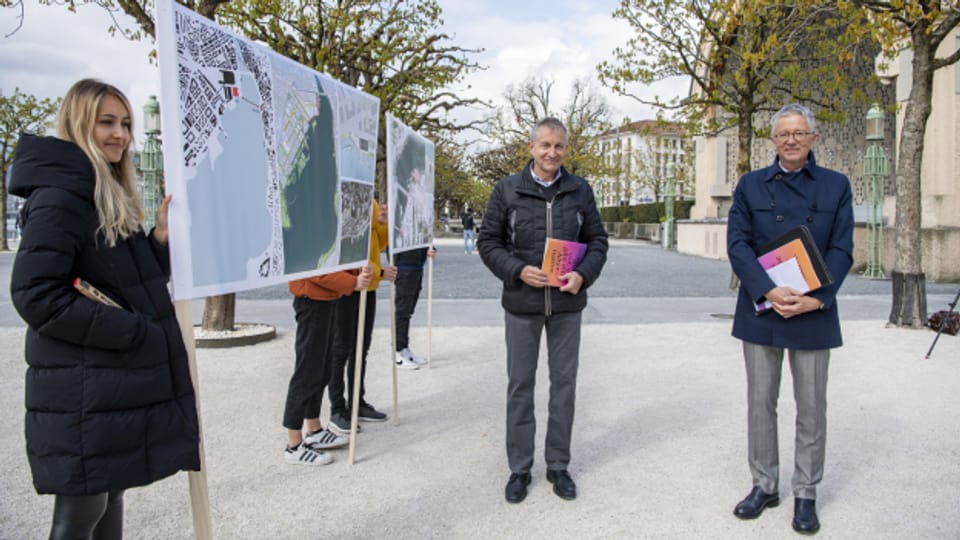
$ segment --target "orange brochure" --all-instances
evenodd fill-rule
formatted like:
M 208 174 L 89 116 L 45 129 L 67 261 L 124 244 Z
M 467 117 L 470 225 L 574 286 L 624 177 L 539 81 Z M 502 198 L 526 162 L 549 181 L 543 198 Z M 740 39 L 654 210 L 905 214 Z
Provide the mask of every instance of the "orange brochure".
M 541 270 L 548 274 L 548 286 L 560 287 L 566 284 L 561 280 L 560 277 L 574 270 L 583 258 L 587 248 L 586 244 L 552 238 L 547 238 Z

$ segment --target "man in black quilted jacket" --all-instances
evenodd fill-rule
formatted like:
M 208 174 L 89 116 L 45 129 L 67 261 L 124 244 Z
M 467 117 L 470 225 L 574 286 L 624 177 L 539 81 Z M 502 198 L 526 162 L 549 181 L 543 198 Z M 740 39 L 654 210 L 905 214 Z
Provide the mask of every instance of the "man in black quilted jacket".
M 505 489 L 507 502 L 518 503 L 525 498 L 530 480 L 535 442 L 534 389 L 541 334 L 546 329 L 550 378 L 549 415 L 545 447 L 546 477 L 559 497 L 569 500 L 576 499 L 576 486 L 568 471 L 578 365 L 582 311 L 587 303 L 586 289 L 598 278 L 605 262 L 608 242 L 591 188 L 584 179 L 569 173 L 562 165 L 567 145 L 567 130 L 559 119 L 547 117 L 535 124 L 528 146 L 533 158 L 521 172 L 499 181 L 493 191 L 482 223 L 478 248 L 483 262 L 503 283 L 502 302 L 505 312 L 508 380 L 506 426 L 506 449 L 511 474 Z M 572 270 L 560 276 L 561 287 L 548 286 L 548 274 L 541 270 L 547 237 L 586 244 L 585 254 Z

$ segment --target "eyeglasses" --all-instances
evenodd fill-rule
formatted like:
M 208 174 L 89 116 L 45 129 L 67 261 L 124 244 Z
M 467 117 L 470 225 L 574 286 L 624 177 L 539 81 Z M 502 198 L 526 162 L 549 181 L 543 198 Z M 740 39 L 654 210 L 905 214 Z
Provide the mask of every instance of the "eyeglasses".
M 783 141 L 787 140 L 792 137 L 796 140 L 801 140 L 815 133 L 811 131 L 802 131 L 798 130 L 791 132 L 781 132 L 773 134 L 772 138 L 778 141 Z

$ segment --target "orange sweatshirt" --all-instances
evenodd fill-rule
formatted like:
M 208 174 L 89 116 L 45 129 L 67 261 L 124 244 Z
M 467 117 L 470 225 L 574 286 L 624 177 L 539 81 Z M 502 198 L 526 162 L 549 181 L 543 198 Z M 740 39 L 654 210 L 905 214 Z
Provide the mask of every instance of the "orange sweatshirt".
M 359 273 L 359 269 L 345 270 L 319 276 L 291 281 L 288 284 L 288 289 L 294 296 L 307 298 L 318 301 L 332 301 L 352 293 L 356 286 L 356 277 Z

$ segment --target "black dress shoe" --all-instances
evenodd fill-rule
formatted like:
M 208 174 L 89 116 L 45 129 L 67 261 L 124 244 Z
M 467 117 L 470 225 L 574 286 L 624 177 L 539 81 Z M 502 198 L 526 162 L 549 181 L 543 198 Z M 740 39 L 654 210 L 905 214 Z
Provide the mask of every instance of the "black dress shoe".
M 765 507 L 775 507 L 779 505 L 780 499 L 778 493 L 768 494 L 764 493 L 759 486 L 754 486 L 750 493 L 740 502 L 736 506 L 733 513 L 737 517 L 741 519 L 754 519 L 760 516 Z
M 792 522 L 792 527 L 796 532 L 804 534 L 814 534 L 819 530 L 820 525 L 816 511 L 814 499 L 795 498 L 794 516 Z
M 553 490 L 556 495 L 566 500 L 574 500 L 576 497 L 576 485 L 570 475 L 566 470 L 548 470 L 546 476 L 547 480 L 553 484 Z
M 527 486 L 531 481 L 531 475 L 527 473 L 518 474 L 513 472 L 510 476 L 505 488 L 505 497 L 507 502 L 514 503 L 518 503 L 524 500 L 527 494 Z

